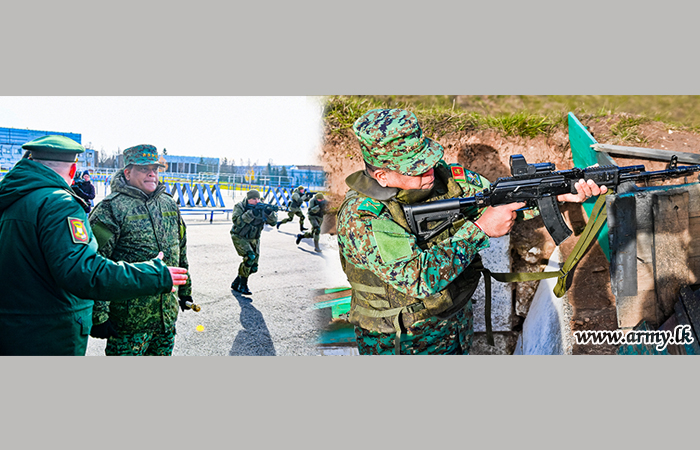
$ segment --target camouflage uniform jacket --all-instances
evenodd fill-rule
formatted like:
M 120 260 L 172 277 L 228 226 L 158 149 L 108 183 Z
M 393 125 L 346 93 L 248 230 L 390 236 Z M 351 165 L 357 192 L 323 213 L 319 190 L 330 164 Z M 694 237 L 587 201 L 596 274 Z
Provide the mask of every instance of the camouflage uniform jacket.
M 433 190 L 413 191 L 402 191 L 395 188 L 384 188 L 363 172 L 352 174 L 346 181 L 351 188 L 338 214 L 338 239 L 341 261 L 353 289 L 349 321 L 364 329 L 384 333 L 401 333 L 400 323 L 407 329 L 420 326 L 420 322 L 433 316 L 448 317 L 462 309 L 475 290 L 480 274 L 477 270 L 480 264 L 479 252 L 489 246 L 489 238 L 471 221 L 460 221 L 427 242 L 419 245 L 415 236 L 411 233 L 399 203 L 416 203 L 472 195 L 489 185 L 488 180 L 457 165 L 449 166 L 442 161 L 435 166 L 435 184 Z
M 235 236 L 239 238 L 253 240 L 260 238 L 265 223 L 272 225 L 276 225 L 277 221 L 277 216 L 276 212 L 272 212 L 264 217 L 258 216 L 252 206 L 250 206 L 245 198 L 243 201 L 236 204 L 233 209 L 232 214 L 232 219 L 233 225 L 230 232 L 231 236 Z M 263 220 L 261 222 L 255 218 Z
M 111 183 L 111 193 L 95 207 L 89 217 L 90 222 L 99 245 L 99 253 L 113 260 L 131 262 L 148 260 L 155 257 L 161 250 L 164 254 L 163 261 L 169 266 L 188 268 L 186 252 L 186 231 L 176 203 L 165 191 L 165 185 L 160 182 L 153 193 L 147 194 L 137 188 L 128 185 L 122 169 L 115 175 Z M 127 333 L 154 332 L 162 332 L 174 327 L 178 314 L 178 299 L 174 292 L 159 295 L 136 297 L 124 303 L 95 302 L 93 318 L 95 324 L 103 323 L 109 318 L 120 331 Z M 191 282 L 189 278 L 186 284 L 179 287 L 179 295 L 191 295 Z

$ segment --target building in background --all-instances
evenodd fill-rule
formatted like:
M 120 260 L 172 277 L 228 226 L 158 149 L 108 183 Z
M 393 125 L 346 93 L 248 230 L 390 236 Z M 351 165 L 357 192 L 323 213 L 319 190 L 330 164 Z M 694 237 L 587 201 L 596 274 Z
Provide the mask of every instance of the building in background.
M 8 170 L 14 166 L 21 158 L 24 152 L 21 147 L 25 143 L 40 137 L 50 135 L 58 135 L 65 136 L 81 144 L 81 134 L 75 133 L 37 130 L 21 129 L 0 127 L 0 168 Z M 94 169 L 98 160 L 97 151 L 87 148 L 85 152 L 79 155 L 78 166 L 84 169 Z
M 164 175 L 173 179 L 218 181 L 224 183 L 290 187 L 301 185 L 314 189 L 324 186 L 325 174 L 321 166 L 303 165 L 258 165 L 254 163 L 245 166 L 229 164 L 226 158 L 222 161 L 218 158 L 199 156 L 184 156 L 167 154 L 167 149 L 163 149 L 162 156 L 167 165 Z M 8 128 L 0 127 L 0 169 L 9 170 L 19 161 L 24 153 L 21 146 L 25 143 L 42 136 L 51 135 L 60 135 L 69 137 L 82 145 L 82 135 L 77 133 Z M 79 155 L 78 166 L 80 171 L 89 170 L 93 175 L 93 180 L 104 181 L 109 179 L 109 175 L 124 166 L 122 151 L 114 152 L 100 163 L 99 152 L 87 147 L 85 152 Z

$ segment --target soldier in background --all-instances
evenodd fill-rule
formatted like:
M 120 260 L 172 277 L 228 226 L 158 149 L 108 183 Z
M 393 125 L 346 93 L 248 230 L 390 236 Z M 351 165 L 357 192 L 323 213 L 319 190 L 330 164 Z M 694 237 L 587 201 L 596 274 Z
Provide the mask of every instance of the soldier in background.
M 301 210 L 302 202 L 308 201 L 312 198 L 313 194 L 306 192 L 304 186 L 298 186 L 292 193 L 291 200 L 289 204 L 288 217 L 277 223 L 276 228 L 279 230 L 280 225 L 292 221 L 295 215 L 300 217 L 300 231 L 304 232 L 308 229 L 304 227 L 305 217 Z
M 248 279 L 251 273 L 257 273 L 260 253 L 260 237 L 265 224 L 274 226 L 277 222 L 276 211 L 267 211 L 263 208 L 257 206 L 260 202 L 260 193 L 256 190 L 249 190 L 246 195 L 246 199 L 234 206 L 232 214 L 233 225 L 230 231 L 231 238 L 236 251 L 243 259 L 238 268 L 238 275 L 231 285 L 231 289 L 245 295 L 251 295 L 248 285 Z
M 85 170 L 79 178 L 77 175 L 72 186 L 71 186 L 74 192 L 82 199 L 83 199 L 88 207 L 86 212 L 89 213 L 93 205 L 93 201 L 95 197 L 95 188 L 91 181 L 89 171 Z
M 85 355 L 89 335 L 92 325 L 93 299 L 106 300 L 123 305 L 134 295 L 158 295 L 170 292 L 175 286 L 184 284 L 187 278 L 185 269 L 167 266 L 162 262 L 163 253 L 156 253 L 135 263 L 116 263 L 98 254 L 96 239 L 80 200 L 69 187 L 76 170 L 77 155 L 85 150 L 80 144 L 64 136 L 44 136 L 21 146 L 28 152 L 0 181 L 0 273 L 5 274 L 0 299 L 0 355 Z
M 125 168 L 115 174 L 111 182 L 111 193 L 95 207 L 90 216 L 90 221 L 98 241 L 100 254 L 113 260 L 134 261 L 143 260 L 160 251 L 164 252 L 166 263 L 188 269 L 186 228 L 174 199 L 166 193 L 165 185 L 158 180 L 159 168 L 163 167 L 159 160 L 156 148 L 151 145 L 139 145 L 123 150 Z M 192 302 L 190 280 L 179 288 L 177 295 L 173 293 L 140 296 L 136 295 L 126 304 L 96 302 L 93 318 L 95 325 L 91 336 L 108 339 L 105 351 L 106 355 L 153 355 L 168 356 L 172 354 L 176 332 L 175 326 L 179 309 L 186 311 L 190 309 L 185 302 Z
M 317 253 L 322 251 L 319 245 L 320 233 L 322 222 L 327 209 L 327 202 L 324 198 L 323 194 L 319 193 L 310 200 L 309 205 L 308 214 L 312 229 L 303 234 L 297 234 L 296 239 L 296 243 L 298 246 L 302 239 L 308 238 L 312 238 L 314 242 L 314 248 Z

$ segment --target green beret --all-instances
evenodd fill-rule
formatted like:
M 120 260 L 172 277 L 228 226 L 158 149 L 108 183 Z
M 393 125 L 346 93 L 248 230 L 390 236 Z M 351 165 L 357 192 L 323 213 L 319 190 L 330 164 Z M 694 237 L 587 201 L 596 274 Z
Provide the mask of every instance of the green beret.
M 84 147 L 75 141 L 67 137 L 58 135 L 49 135 L 35 139 L 22 145 L 22 148 L 31 152 L 32 158 L 42 160 L 60 161 L 69 162 L 75 162 L 78 154 L 85 151 Z
M 364 161 L 376 167 L 389 169 L 405 175 L 414 176 L 423 174 L 433 167 L 443 158 L 444 150 L 440 144 L 424 136 L 415 115 L 411 112 L 399 109 L 375 109 L 369 111 L 354 122 L 353 129 L 361 148 Z
M 259 191 L 255 190 L 251 190 L 247 192 L 246 197 L 247 200 L 255 198 L 260 199 L 260 195 Z
M 128 148 L 123 151 L 124 159 L 124 166 L 133 165 L 158 165 L 161 167 L 166 167 L 160 163 L 156 147 L 152 145 L 139 145 Z

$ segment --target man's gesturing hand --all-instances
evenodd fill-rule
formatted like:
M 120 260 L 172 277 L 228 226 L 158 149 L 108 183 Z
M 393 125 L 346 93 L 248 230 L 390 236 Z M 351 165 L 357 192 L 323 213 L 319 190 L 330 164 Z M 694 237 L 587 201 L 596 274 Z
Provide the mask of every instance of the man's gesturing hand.
M 179 267 L 175 267 L 167 266 L 170 273 L 171 277 L 173 281 L 173 285 L 172 292 L 176 292 L 179 285 L 184 285 L 187 281 L 188 277 L 187 273 L 187 269 Z M 164 255 L 163 252 L 159 252 L 156 258 L 162 260 Z

